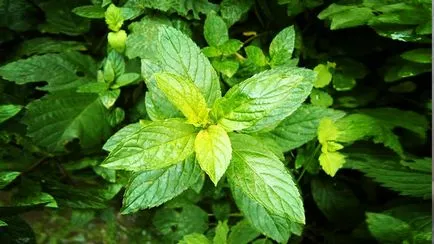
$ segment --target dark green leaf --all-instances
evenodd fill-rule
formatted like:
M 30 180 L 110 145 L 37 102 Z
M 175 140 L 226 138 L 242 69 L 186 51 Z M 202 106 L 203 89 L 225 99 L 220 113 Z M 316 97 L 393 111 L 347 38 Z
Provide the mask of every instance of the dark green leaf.
M 247 220 L 242 220 L 235 225 L 231 227 L 231 231 L 228 238 L 228 244 L 246 244 L 253 240 L 261 234 L 255 229 L 253 228 L 252 227 Z
M 180 210 L 176 209 L 171 209 L 165 208 L 158 210 L 153 219 L 153 223 L 160 233 L 164 235 L 164 238 L 171 241 L 175 241 L 180 240 L 183 236 L 194 233 L 204 233 L 208 226 L 208 217 L 207 213 L 200 208 L 194 205 L 184 205 Z
M 410 226 L 403 221 L 388 215 L 377 213 L 367 213 L 367 220 L 368 228 L 372 235 L 378 240 L 382 242 L 391 243 L 395 243 L 402 242 L 407 239 L 410 235 Z
M 88 56 L 74 52 L 66 52 L 68 53 L 54 54 L 47 54 L 39 56 L 33 56 L 29 58 L 16 61 L 0 67 L 0 74 L 4 79 L 12 81 L 18 84 L 24 84 L 34 82 L 46 81 L 49 84 L 41 88 L 44 90 L 55 91 L 69 89 L 85 83 L 90 79 L 96 76 L 96 63 Z M 85 73 L 83 78 L 80 73 Z
M 14 180 L 20 175 L 20 172 L 10 171 L 2 171 L 4 172 L 0 172 L 0 189 L 2 189 Z
M 424 160 L 419 163 L 425 165 L 423 170 L 419 170 L 420 166 L 416 169 L 409 168 L 410 166 L 404 166 L 395 158 L 386 158 L 374 155 L 359 153 L 346 153 L 347 160 L 346 167 L 360 170 L 375 181 L 386 187 L 399 192 L 403 195 L 428 198 L 431 198 L 431 174 L 425 170 L 431 168 L 431 160 Z
M 23 106 L 17 105 L 9 104 L 7 105 L 0 105 L 0 123 L 1 123 L 11 118 L 21 111 L 22 107 Z
M 81 147 L 87 149 L 91 149 L 97 147 L 102 144 L 103 140 L 109 136 L 111 129 L 106 119 L 108 115 L 108 111 L 104 107 L 96 94 L 77 93 L 70 91 L 64 91 L 46 96 L 29 104 L 26 108 L 27 112 L 24 118 L 24 123 L 28 125 L 28 134 L 38 145 L 46 147 L 49 151 L 60 152 L 65 150 L 65 145 L 73 139 L 79 139 Z

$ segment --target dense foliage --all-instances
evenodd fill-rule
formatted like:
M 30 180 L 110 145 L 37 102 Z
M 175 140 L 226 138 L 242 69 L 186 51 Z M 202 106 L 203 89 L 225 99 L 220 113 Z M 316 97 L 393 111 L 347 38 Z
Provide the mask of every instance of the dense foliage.
M 431 0 L 346 0 L 338 1 L 316 0 L 160 0 L 0 0 L 0 243 L 174 243 L 195 244 L 256 243 L 431 243 L 431 78 Z

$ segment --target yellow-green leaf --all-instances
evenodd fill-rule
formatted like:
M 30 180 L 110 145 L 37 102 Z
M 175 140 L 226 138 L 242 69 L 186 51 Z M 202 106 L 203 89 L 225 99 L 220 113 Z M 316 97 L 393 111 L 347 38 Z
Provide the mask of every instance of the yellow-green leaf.
M 338 134 L 338 129 L 334 126 L 334 122 L 332 119 L 328 118 L 325 118 L 321 120 L 318 128 L 318 139 L 321 144 L 325 144 L 328 140 L 334 140 L 337 138 Z
M 229 165 L 232 155 L 232 149 L 230 140 L 225 130 L 221 127 L 217 125 L 212 125 L 205 129 L 199 132 L 195 140 L 195 150 L 197 159 L 201 167 L 209 176 L 216 186 L 218 182 L 224 174 L 226 170 Z
M 117 32 L 110 32 L 108 35 L 108 42 L 111 47 L 117 51 L 121 53 L 124 52 L 126 44 L 127 36 L 126 32 L 124 30 L 120 30 Z
M 166 96 L 170 102 L 176 106 L 184 115 L 187 119 L 188 123 L 192 124 L 196 126 L 202 126 L 207 124 L 208 120 L 208 115 L 209 111 L 204 97 L 200 91 L 197 87 L 192 81 L 187 78 L 167 73 L 159 73 L 155 75 L 157 83 L 159 89 L 163 91 Z
M 319 158 L 320 165 L 321 165 L 323 169 L 328 175 L 333 176 L 335 175 L 338 170 L 342 167 L 345 162 L 345 156 L 342 154 L 338 152 L 325 152 L 323 151 Z
M 332 75 L 329 70 L 328 66 L 323 64 L 318 64 L 314 69 L 315 72 L 317 72 L 317 77 L 315 81 L 314 86 L 316 88 L 321 88 L 326 86 L 330 83 L 332 79 Z
M 123 24 L 124 20 L 121 9 L 117 7 L 113 4 L 111 4 L 107 9 L 105 13 L 105 21 L 110 29 L 116 32 L 119 31 Z

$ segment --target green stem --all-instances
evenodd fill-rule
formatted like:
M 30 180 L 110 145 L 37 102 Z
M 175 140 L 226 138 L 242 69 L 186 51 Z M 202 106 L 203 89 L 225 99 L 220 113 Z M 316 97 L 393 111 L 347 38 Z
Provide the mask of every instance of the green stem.
M 307 162 L 303 168 L 303 170 L 296 181 L 298 184 L 299 182 L 304 175 L 306 171 L 306 167 L 310 165 L 310 164 L 316 156 L 318 153 L 321 147 L 321 144 L 318 144 L 315 149 L 312 155 Z

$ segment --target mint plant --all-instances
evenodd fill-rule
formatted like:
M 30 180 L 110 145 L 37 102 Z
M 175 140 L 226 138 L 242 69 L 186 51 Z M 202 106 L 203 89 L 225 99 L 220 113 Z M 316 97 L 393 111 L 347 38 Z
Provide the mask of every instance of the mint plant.
M 184 244 L 359 243 L 432 243 L 432 139 L 432 97 L 429 80 L 432 72 L 431 3 L 424 0 L 402 1 L 345 1 L 183 0 L 160 1 L 138 0 L 0 0 L 0 203 L 0 243 L 180 243 Z
M 132 171 L 136 172 L 126 187 L 123 204 L 123 213 L 130 213 L 138 210 L 157 206 L 175 197 L 201 180 L 201 171 L 205 172 L 216 186 L 225 174 L 237 201 L 248 200 L 271 215 L 285 220 L 281 224 L 288 227 L 292 224 L 304 224 L 305 220 L 301 196 L 290 175 L 273 151 L 252 134 L 271 130 L 297 109 L 309 94 L 316 76 L 311 70 L 293 67 L 282 67 L 262 72 L 234 86 L 221 98 L 219 83 L 212 83 L 218 79 L 209 62 L 197 62 L 204 59 L 198 48 L 184 34 L 172 28 L 164 27 L 160 29 L 162 50 L 179 52 L 172 42 L 164 43 L 164 39 L 169 32 L 171 40 L 181 40 L 189 45 L 190 56 L 187 60 L 170 60 L 168 56 L 161 55 L 165 62 L 159 71 L 153 74 L 151 79 L 155 82 L 155 92 L 162 93 L 175 109 L 179 110 L 182 115 L 170 117 L 163 120 L 145 121 L 125 127 L 108 140 L 104 148 L 111 152 L 102 165 L 110 169 Z M 262 230 L 280 241 L 287 239 L 289 235 Z M 251 214 L 241 201 L 238 205 L 245 214 Z M 212 89 L 202 93 L 199 85 Z M 210 79 L 204 80 L 203 74 L 196 70 L 202 70 Z M 213 94 L 212 100 L 206 100 L 206 94 Z M 183 66 L 184 61 L 197 66 Z M 151 190 L 155 193 L 151 195 L 146 193 Z M 154 106 L 159 106 L 160 99 Z M 165 189 L 160 188 L 164 183 Z

